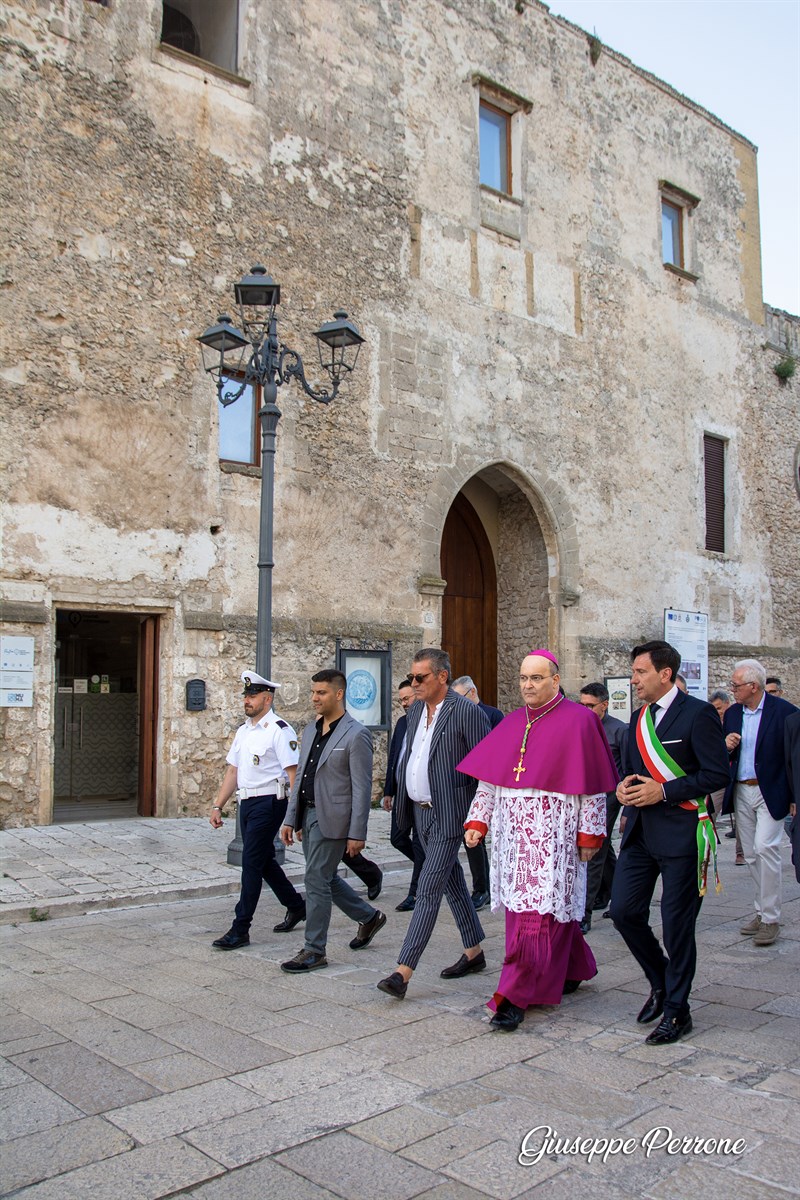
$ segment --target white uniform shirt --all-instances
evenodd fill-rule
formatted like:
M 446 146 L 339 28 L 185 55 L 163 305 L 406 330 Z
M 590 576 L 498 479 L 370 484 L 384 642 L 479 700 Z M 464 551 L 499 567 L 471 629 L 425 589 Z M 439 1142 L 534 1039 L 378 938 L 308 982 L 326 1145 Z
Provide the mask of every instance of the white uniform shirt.
M 415 803 L 431 803 L 432 799 L 428 771 L 431 738 L 443 701 L 435 707 L 433 718 L 430 725 L 426 727 L 427 713 L 427 705 L 418 725 L 413 742 L 410 748 L 406 770 L 406 789 L 409 796 Z
M 227 763 L 237 768 L 237 787 L 255 789 L 263 787 L 268 791 L 266 785 L 285 778 L 285 768 L 297 765 L 299 756 L 297 735 L 294 729 L 271 711 L 254 723 L 249 717 L 238 729 L 226 759 Z

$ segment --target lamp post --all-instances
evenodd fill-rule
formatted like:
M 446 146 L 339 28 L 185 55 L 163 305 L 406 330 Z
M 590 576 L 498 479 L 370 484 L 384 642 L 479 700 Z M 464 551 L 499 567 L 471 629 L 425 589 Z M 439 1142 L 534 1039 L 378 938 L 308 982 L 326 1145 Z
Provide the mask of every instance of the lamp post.
M 276 403 L 279 386 L 294 379 L 311 399 L 326 405 L 334 400 L 344 379 L 353 371 L 363 338 L 344 310 L 335 311 L 334 318 L 315 331 L 321 367 L 330 378 L 330 390 L 312 388 L 307 381 L 302 356 L 279 341 L 276 310 L 280 300 L 280 285 L 258 264 L 234 286 L 240 324 L 235 326 L 230 316 L 224 314 L 197 339 L 201 346 L 204 369 L 214 378 L 219 402 L 225 407 L 234 403 L 253 385 L 260 389 L 262 402 L 258 413 L 261 427 L 261 487 L 258 566 L 257 630 L 255 671 L 267 678 L 271 678 L 274 472 L 277 425 L 282 414 Z M 241 859 L 241 840 L 237 806 L 236 838 L 228 848 L 228 862 L 239 866 Z

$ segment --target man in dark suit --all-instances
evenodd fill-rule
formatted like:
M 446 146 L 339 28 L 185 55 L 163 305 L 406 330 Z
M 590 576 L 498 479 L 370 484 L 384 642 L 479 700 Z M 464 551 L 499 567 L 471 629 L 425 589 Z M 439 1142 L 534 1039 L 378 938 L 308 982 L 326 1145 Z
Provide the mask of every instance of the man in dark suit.
M 653 1045 L 673 1043 L 692 1030 L 689 995 L 696 965 L 695 924 L 700 905 L 697 833 L 705 796 L 723 786 L 728 775 L 728 758 L 719 718 L 712 706 L 680 691 L 674 682 L 681 662 L 678 652 L 666 641 L 650 641 L 632 650 L 632 681 L 643 707 L 633 714 L 629 727 L 625 775 L 616 792 L 627 818 L 612 889 L 611 917 L 649 981 L 651 993 L 636 1019 L 641 1025 L 663 1017 L 646 1041 Z M 665 955 L 648 923 L 652 897 L 659 875 L 662 882 L 661 914 Z
M 406 712 L 415 699 L 411 682 L 406 677 L 398 686 L 398 695 L 404 714 L 398 721 L 394 728 L 387 759 L 386 778 L 384 787 L 383 808 L 392 813 L 390 839 L 391 845 L 414 863 L 408 893 L 405 899 L 396 906 L 396 911 L 410 911 L 414 908 L 418 880 L 424 858 L 424 853 L 415 834 L 411 831 L 398 829 L 394 800 L 397 790 L 397 772 L 405 750 L 407 726 Z
M 615 790 L 606 794 L 606 835 L 603 845 L 587 866 L 586 906 L 580 932 L 586 934 L 591 930 L 592 910 L 605 909 L 610 899 L 617 858 L 612 843 L 612 832 L 621 808 Z M 628 731 L 625 723 L 608 714 L 609 693 L 605 685 L 599 682 L 591 682 L 581 688 L 579 699 L 581 705 L 591 708 L 600 720 L 620 778 L 624 776 L 624 758 Z
M 792 844 L 792 859 L 795 869 L 796 878 L 800 883 L 800 822 L 797 811 L 800 800 L 800 710 L 787 717 L 784 725 L 785 745 L 785 759 L 791 799 L 789 812 L 791 817 L 790 836 Z
M 485 968 L 485 959 L 479 943 L 485 937 L 458 860 L 468 810 L 478 781 L 456 771 L 456 766 L 490 730 L 488 720 L 480 708 L 455 692 L 450 685 L 450 658 L 442 649 L 430 648 L 416 652 L 410 676 L 417 701 L 409 708 L 405 754 L 399 768 L 396 801 L 398 829 L 409 829 L 413 823 L 425 853 L 414 911 L 398 960 L 398 969 L 376 986 L 399 1000 L 404 997 L 410 979 L 432 934 L 443 896 L 448 900 L 465 949 L 457 963 L 441 972 L 443 978 L 457 978 Z
M 343 853 L 358 854 L 364 847 L 371 802 L 373 751 L 371 733 L 345 710 L 346 679 L 338 670 L 323 670 L 312 676 L 311 702 L 319 720 L 307 724 L 303 732 L 298 767 L 280 836 L 285 845 L 292 845 L 295 837 L 302 842 L 305 859 L 306 914 L 305 947 L 293 959 L 280 965 L 286 973 L 306 972 L 327 966 L 326 947 L 332 903 L 358 924 L 357 934 L 349 944 L 353 951 L 367 946 L 386 920 L 385 915 L 362 899 L 336 872 Z
M 732 686 L 735 702 L 726 710 L 723 721 L 726 744 L 731 756 L 731 776 L 724 807 L 729 811 L 733 806 L 745 861 L 750 869 L 755 887 L 755 916 L 739 929 L 743 936 L 752 936 L 754 946 L 772 945 L 779 935 L 781 910 L 781 848 L 784 820 L 789 812 L 791 798 L 785 762 L 785 721 L 797 709 L 787 701 L 766 692 L 767 675 L 763 665 L 753 658 L 736 662 L 732 677 Z

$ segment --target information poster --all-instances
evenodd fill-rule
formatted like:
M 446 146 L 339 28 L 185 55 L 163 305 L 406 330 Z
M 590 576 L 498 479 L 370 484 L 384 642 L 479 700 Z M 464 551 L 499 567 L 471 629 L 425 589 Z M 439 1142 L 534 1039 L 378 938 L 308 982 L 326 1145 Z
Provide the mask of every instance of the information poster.
M 0 640 L 0 707 L 33 707 L 34 637 L 22 636 L 1 635 Z
M 608 715 L 622 721 L 627 724 L 630 720 L 632 712 L 631 683 L 629 675 L 622 677 L 606 677 L 604 682 L 609 694 Z
M 681 657 L 680 673 L 685 677 L 688 693 L 702 700 L 707 700 L 708 690 L 708 613 L 668 609 L 664 613 L 664 639 L 676 648 Z
M 381 661 L 371 657 L 359 657 L 356 653 L 347 656 L 346 671 L 347 684 L 346 701 L 347 711 L 358 721 L 367 726 L 379 726 L 382 722 L 382 702 Z

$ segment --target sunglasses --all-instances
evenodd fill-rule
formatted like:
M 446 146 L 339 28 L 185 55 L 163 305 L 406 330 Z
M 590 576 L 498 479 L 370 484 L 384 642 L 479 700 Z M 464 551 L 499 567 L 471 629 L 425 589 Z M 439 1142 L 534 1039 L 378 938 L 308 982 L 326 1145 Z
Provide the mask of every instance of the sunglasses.
M 410 674 L 408 678 L 410 682 L 415 682 L 420 685 L 424 680 L 433 674 L 433 672 L 428 672 L 424 674 Z

